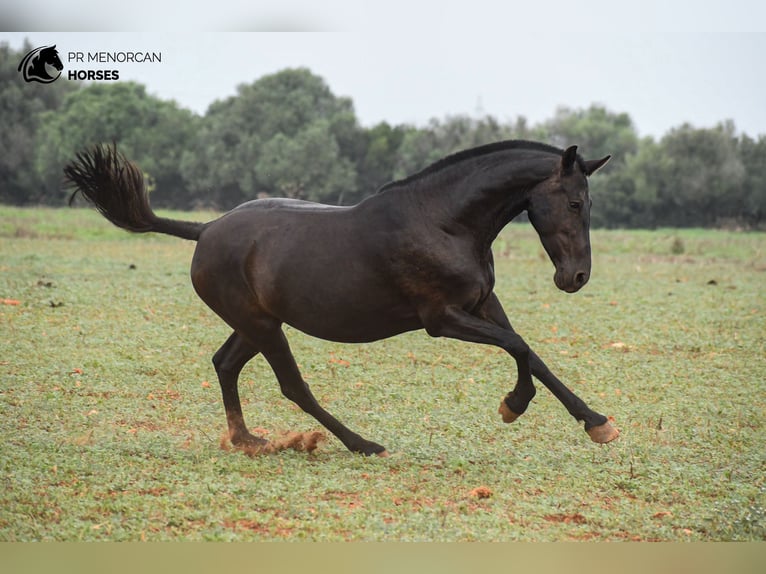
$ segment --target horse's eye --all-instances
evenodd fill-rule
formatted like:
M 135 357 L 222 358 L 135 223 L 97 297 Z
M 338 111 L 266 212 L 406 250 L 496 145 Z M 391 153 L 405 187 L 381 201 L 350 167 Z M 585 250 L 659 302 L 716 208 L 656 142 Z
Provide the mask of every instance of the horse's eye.
M 570 201 L 569 203 L 569 207 L 574 210 L 578 210 L 581 208 L 582 204 L 581 202 L 577 201 Z

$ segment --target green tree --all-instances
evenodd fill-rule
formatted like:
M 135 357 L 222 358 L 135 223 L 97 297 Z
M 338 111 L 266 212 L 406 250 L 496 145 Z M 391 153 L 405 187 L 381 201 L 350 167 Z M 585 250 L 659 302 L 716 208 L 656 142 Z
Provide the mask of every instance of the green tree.
M 344 192 L 355 189 L 356 174 L 352 162 L 340 156 L 340 148 L 326 120 L 319 120 L 311 123 L 292 137 L 279 133 L 262 146 L 255 166 L 257 181 L 265 189 L 270 189 L 283 196 L 300 199 L 340 203 Z
M 656 176 L 660 181 L 654 206 L 655 219 L 659 225 L 686 226 L 710 226 L 736 217 L 744 202 L 741 193 L 746 174 L 744 166 L 738 155 L 737 140 L 733 123 L 725 122 L 711 129 L 698 129 L 686 124 L 672 130 L 660 140 L 661 153 L 665 160 Z
M 448 116 L 444 121 L 433 118 L 425 128 L 410 127 L 405 133 L 399 149 L 399 157 L 397 161 L 394 175 L 398 178 L 407 176 L 425 167 L 444 156 L 464 149 L 507 139 L 526 136 L 526 123 L 523 119 L 514 126 L 501 123 L 491 115 L 475 118 L 465 115 Z M 516 134 L 515 126 L 522 126 L 525 130 L 525 135 Z
M 604 174 L 600 173 L 590 181 L 593 199 L 592 220 L 593 226 L 610 228 L 625 227 L 632 228 L 636 227 L 647 228 L 655 227 L 657 223 L 654 209 L 658 196 L 669 183 L 665 173 L 669 170 L 670 159 L 664 155 L 661 147 L 650 136 L 641 141 L 636 152 L 628 155 L 614 168 Z
M 251 84 L 239 86 L 236 95 L 211 105 L 205 116 L 199 137 L 194 147 L 185 154 L 182 165 L 184 176 L 195 197 L 202 201 L 225 207 L 266 194 L 299 193 L 303 196 L 328 201 L 337 200 L 341 193 L 339 182 L 351 186 L 346 192 L 355 193 L 353 157 L 358 147 L 359 130 L 350 99 L 335 96 L 322 78 L 303 68 L 284 70 L 261 78 Z M 324 171 L 315 168 L 312 162 L 329 162 L 335 157 L 340 164 L 337 168 Z M 316 156 L 316 144 L 320 140 L 328 149 Z M 323 163 L 321 168 L 328 169 L 329 163 Z
M 181 154 L 188 141 L 194 138 L 198 119 L 192 112 L 180 108 L 173 102 L 165 101 L 147 94 L 144 85 L 131 82 L 93 84 L 68 95 L 57 112 L 47 112 L 41 116 L 40 143 L 37 155 L 37 168 L 49 198 L 61 198 L 61 170 L 77 151 L 94 144 L 116 142 L 122 151 L 139 165 L 155 184 L 152 200 L 155 205 L 184 206 L 186 194 L 179 169 Z
M 740 143 L 736 137 L 734 125 L 729 121 L 710 129 L 699 129 L 687 124 L 671 130 L 657 143 L 651 137 L 642 140 L 635 154 L 630 154 L 619 168 L 593 181 L 594 193 L 594 224 L 608 227 L 713 226 L 742 220 L 749 208 L 752 220 L 758 217 L 758 200 L 748 204 L 749 190 L 759 188 L 758 165 L 764 163 L 758 156 L 759 151 L 755 142 Z M 748 163 L 743 162 L 742 153 L 748 157 Z
M 741 218 L 746 225 L 761 228 L 766 224 L 766 135 L 759 136 L 757 140 L 745 135 L 740 137 L 738 155 L 745 169 L 745 176 L 742 182 L 742 201 Z
M 631 118 L 627 113 L 613 113 L 603 106 L 595 104 L 586 109 L 573 110 L 567 107 L 558 108 L 553 118 L 543 123 L 540 130 L 540 136 L 553 145 L 563 148 L 577 144 L 582 154 L 590 158 L 597 158 L 612 154 L 612 160 L 605 166 L 605 171 L 614 170 L 621 166 L 629 155 L 636 153 L 640 142 Z
M 402 126 L 393 127 L 386 122 L 382 122 L 362 132 L 363 141 L 359 144 L 356 163 L 358 176 L 358 193 L 354 196 L 347 194 L 345 198 L 347 203 L 357 201 L 370 194 L 384 184 L 394 179 L 395 171 L 401 144 L 408 129 Z
M 49 110 L 54 111 L 58 109 L 66 95 L 78 89 L 79 85 L 75 82 L 58 81 L 51 84 L 25 83 L 18 71 L 18 67 L 24 55 L 34 48 L 27 40 L 20 51 L 11 50 L 7 43 L 0 43 L 0 202 L 19 204 L 41 202 L 44 198 L 43 187 L 35 168 L 35 152 L 38 145 L 38 131 L 41 125 L 42 113 Z

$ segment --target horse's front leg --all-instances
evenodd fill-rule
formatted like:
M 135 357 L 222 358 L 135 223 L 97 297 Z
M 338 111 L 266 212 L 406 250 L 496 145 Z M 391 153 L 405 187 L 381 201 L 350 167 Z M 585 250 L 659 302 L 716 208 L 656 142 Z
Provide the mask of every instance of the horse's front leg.
M 531 378 L 527 379 L 519 377 L 513 390 L 506 395 L 501 402 L 498 411 L 504 423 L 510 423 L 514 421 L 525 412 L 529 404 L 537 393 Z M 505 329 L 514 330 L 496 295 L 492 292 L 479 312 L 482 317 Z M 535 373 L 530 361 L 530 370 Z M 530 360 L 533 354 L 530 349 Z
M 428 333 L 435 337 L 447 337 L 464 341 L 492 345 L 502 348 L 516 360 L 518 375 L 516 389 L 508 395 L 502 404 L 500 411 L 505 422 L 511 422 L 523 413 L 535 393 L 533 384 L 530 357 L 530 349 L 524 341 L 511 327 L 498 303 L 493 317 L 489 312 L 474 315 L 458 307 L 452 306 L 430 310 L 422 315 L 423 322 Z
M 530 359 L 533 374 L 562 402 L 572 416 L 579 421 L 584 421 L 586 431 L 592 440 L 597 443 L 607 443 L 619 437 L 619 431 L 609 423 L 607 417 L 592 410 L 554 375 L 536 353 L 531 352 Z
M 529 355 L 529 363 L 532 374 L 546 386 L 559 400 L 576 420 L 584 422 L 586 431 L 594 442 L 601 443 L 606 443 L 618 437 L 619 433 L 608 421 L 607 417 L 592 410 L 554 375 L 537 354 L 530 350 Z M 525 411 L 529 403 L 536 393 L 531 380 L 527 380 L 520 377 L 514 389 L 502 400 L 499 411 L 505 422 L 512 422 Z M 492 293 L 482 308 L 480 314 L 488 320 L 504 328 L 512 330 L 511 325 L 496 295 Z

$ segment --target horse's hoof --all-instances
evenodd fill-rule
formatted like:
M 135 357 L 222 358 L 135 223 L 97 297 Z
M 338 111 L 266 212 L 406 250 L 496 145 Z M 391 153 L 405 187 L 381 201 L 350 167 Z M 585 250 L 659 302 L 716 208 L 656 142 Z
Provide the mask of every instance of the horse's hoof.
M 502 416 L 503 423 L 511 423 L 515 421 L 520 415 L 513 412 L 507 405 L 503 399 L 497 412 Z
M 377 453 L 377 456 L 384 458 L 386 458 L 390 456 L 390 455 L 387 450 L 380 451 L 382 452 Z
M 226 431 L 221 437 L 220 442 L 220 446 L 222 450 L 229 450 L 229 442 L 234 449 L 256 450 L 262 448 L 266 448 L 269 443 L 269 441 L 261 437 L 255 436 L 248 431 L 240 432 L 235 434 L 230 431 Z
M 619 431 L 608 422 L 604 423 L 604 424 L 596 426 L 586 430 L 592 441 L 601 444 L 605 444 L 619 437 Z

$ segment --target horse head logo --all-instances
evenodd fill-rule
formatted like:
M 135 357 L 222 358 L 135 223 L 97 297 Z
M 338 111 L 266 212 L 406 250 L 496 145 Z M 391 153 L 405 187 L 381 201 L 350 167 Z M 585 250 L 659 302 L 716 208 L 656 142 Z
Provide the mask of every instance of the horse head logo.
M 26 82 L 38 82 L 46 84 L 55 81 L 60 76 L 63 65 L 60 59 L 55 45 L 39 47 L 26 54 L 18 67 L 18 71 L 22 73 L 23 77 Z M 53 75 L 49 72 L 48 67 L 49 65 L 59 72 Z

